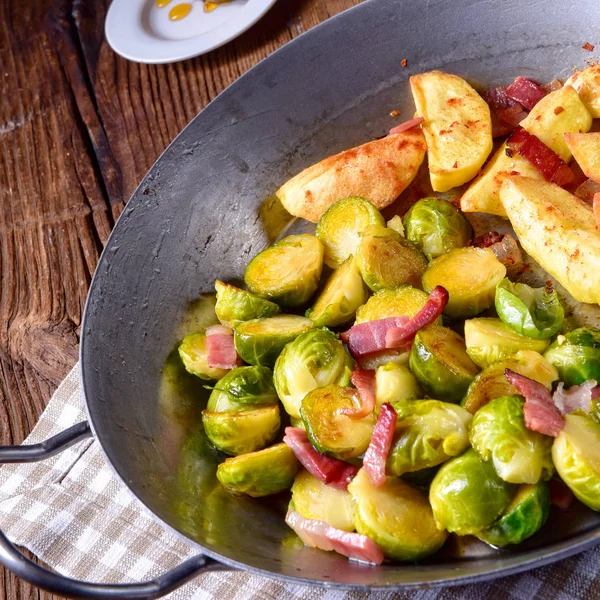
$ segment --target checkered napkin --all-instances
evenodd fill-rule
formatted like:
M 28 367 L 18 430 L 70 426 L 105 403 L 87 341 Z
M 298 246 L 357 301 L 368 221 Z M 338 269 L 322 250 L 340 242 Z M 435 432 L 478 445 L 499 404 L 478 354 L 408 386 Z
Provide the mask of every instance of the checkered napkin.
M 25 465 L 5 465 L 0 468 L 0 528 L 16 543 L 27 548 L 60 573 L 79 579 L 98 582 L 139 582 L 153 578 L 195 555 L 197 551 L 156 522 L 113 473 L 105 461 L 96 441 L 88 439 L 46 461 Z M 249 599 L 356 600 L 412 599 L 417 600 L 524 599 L 600 599 L 600 547 L 557 564 L 485 584 L 399 593 L 374 593 L 346 592 L 286 584 L 240 572 L 218 572 L 202 575 L 170 595 L 170 599 L 191 600 L 202 599 L 233 600 Z M 26 443 L 37 443 L 85 419 L 79 379 L 79 370 L 77 365 L 57 390 Z

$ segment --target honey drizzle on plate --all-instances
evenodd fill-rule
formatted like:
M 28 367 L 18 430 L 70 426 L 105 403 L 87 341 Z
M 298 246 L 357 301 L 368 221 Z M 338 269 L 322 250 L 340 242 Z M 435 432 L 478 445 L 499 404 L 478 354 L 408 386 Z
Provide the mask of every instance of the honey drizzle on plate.
M 188 3 L 176 4 L 170 11 L 169 14 L 169 19 L 172 21 L 177 21 L 182 19 L 186 17 L 190 12 L 192 8 L 192 5 Z

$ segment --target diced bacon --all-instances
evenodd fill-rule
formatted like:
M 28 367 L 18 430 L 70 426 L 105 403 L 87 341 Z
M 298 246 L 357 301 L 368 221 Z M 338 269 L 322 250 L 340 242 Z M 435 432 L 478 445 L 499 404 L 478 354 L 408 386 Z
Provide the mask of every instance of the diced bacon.
M 515 239 L 509 234 L 505 234 L 500 241 L 493 243 L 489 247 L 494 253 L 500 262 L 508 268 L 512 268 L 519 267 L 523 261 L 522 253 Z
M 585 412 L 589 412 L 591 404 L 593 391 L 597 386 L 596 380 L 589 380 L 580 385 L 575 385 L 565 390 L 563 382 L 559 382 L 557 388 L 552 397 L 555 405 L 562 414 L 566 414 L 578 409 L 584 410 Z
M 342 339 L 347 338 L 348 349 L 352 355 L 356 358 L 385 349 L 385 337 L 388 330 L 402 325 L 409 321 L 408 317 L 401 316 L 399 317 L 391 317 L 362 323 L 355 325 L 349 330 L 340 336 Z
M 492 132 L 492 137 L 494 138 L 506 136 L 514 131 L 515 127 L 512 126 L 504 122 L 499 118 L 496 110 L 491 110 Z
M 568 184 L 574 180 L 574 174 L 566 163 L 557 154 L 534 135 L 531 134 L 521 127 L 518 127 L 514 133 L 507 139 L 508 151 L 517 152 L 538 169 L 545 179 L 560 186 Z
M 556 437 L 564 427 L 564 418 L 554 403 L 550 391 L 542 384 L 519 374 L 509 369 L 505 369 L 505 375 L 507 379 L 518 391 L 525 398 L 524 415 L 525 426 L 530 430 L 539 432 L 546 435 Z
M 289 510 L 284 521 L 288 524 L 306 545 L 326 551 L 335 551 L 351 559 L 378 565 L 383 562 L 384 556 L 380 547 L 369 537 L 361 534 L 348 532 L 332 527 L 324 521 L 306 518 L 294 510 Z
M 342 341 L 343 342 L 347 344 L 349 342 L 350 336 L 350 330 L 346 330 L 348 331 L 341 332 L 339 335 L 339 336 Z
M 528 113 L 519 106 L 515 105 L 504 109 L 499 109 L 496 111 L 498 117 L 500 121 L 513 129 L 515 129 L 520 123 L 527 115 Z
M 557 507 L 562 510 L 565 510 L 569 508 L 574 499 L 574 494 L 566 484 L 560 479 L 552 479 L 548 482 L 548 486 L 550 494 L 550 501 L 552 505 Z
M 491 109 L 504 109 L 516 106 L 518 106 L 518 103 L 507 95 L 506 92 L 508 86 L 500 86 L 498 87 L 490 88 L 483 90 L 480 94 L 484 101 L 489 105 Z
M 597 385 L 596 387 L 591 390 L 591 399 L 594 400 L 600 398 L 600 385 Z
M 231 369 L 237 366 L 241 363 L 234 344 L 233 330 L 227 327 L 220 325 L 214 325 L 206 328 L 206 341 L 207 361 L 210 368 Z
M 382 486 L 386 480 L 386 464 L 389 452 L 393 442 L 397 420 L 397 414 L 392 405 L 388 403 L 384 403 L 381 407 L 376 424 L 373 431 L 369 445 L 363 459 L 363 466 L 372 484 L 376 487 Z
M 358 368 L 351 373 L 351 382 L 357 389 L 361 400 L 361 404 L 359 408 L 347 408 L 341 409 L 341 413 L 346 415 L 353 419 L 361 419 L 371 414 L 374 410 L 376 401 L 375 374 L 375 370 L 369 370 Z
M 436 286 L 429 296 L 429 298 L 421 310 L 405 324 L 388 330 L 385 337 L 385 347 L 388 349 L 395 349 L 405 347 L 407 343 L 411 342 L 417 332 L 421 329 L 435 322 L 442 313 L 449 299 L 449 295 L 446 289 L 441 286 Z
M 503 235 L 495 231 L 491 231 L 481 236 L 475 238 L 472 242 L 472 246 L 483 248 L 491 247 L 492 245 L 502 241 Z
M 562 81 L 558 79 L 553 79 L 550 83 L 542 85 L 541 87 L 548 93 L 550 93 L 557 90 L 562 88 L 564 85 Z
M 345 490 L 358 471 L 357 467 L 349 463 L 333 458 L 325 456 L 317 451 L 311 444 L 305 431 L 300 428 L 286 427 L 283 442 L 287 444 L 301 463 L 311 474 L 327 484 L 337 488 Z
M 542 99 L 546 94 L 545 90 L 535 82 L 519 75 L 512 84 L 508 86 L 505 92 L 507 96 L 521 104 L 525 109 L 530 110 L 536 105 L 538 101 Z
M 596 223 L 596 229 L 600 229 L 600 193 L 594 193 L 592 205 L 594 218 Z
M 575 196 L 593 206 L 593 199 L 595 194 L 600 193 L 600 185 L 592 180 L 588 179 L 577 187 L 574 193 Z
M 418 117 L 409 120 L 403 123 L 396 126 L 389 131 L 389 135 L 393 135 L 399 133 L 401 133 L 418 126 L 425 121 L 423 117 Z

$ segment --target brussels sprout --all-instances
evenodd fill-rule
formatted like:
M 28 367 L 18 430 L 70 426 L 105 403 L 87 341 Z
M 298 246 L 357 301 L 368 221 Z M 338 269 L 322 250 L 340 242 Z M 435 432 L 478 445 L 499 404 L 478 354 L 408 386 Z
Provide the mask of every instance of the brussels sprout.
M 352 255 L 338 267 L 330 277 L 313 307 L 306 312 L 306 317 L 310 318 L 316 326 L 325 326 L 332 327 L 346 323 L 353 318 L 357 308 L 365 303 L 368 297 L 368 293 Z
M 449 300 L 443 313 L 454 318 L 464 318 L 474 316 L 493 305 L 496 286 L 506 275 L 506 269 L 489 248 L 466 247 L 452 250 L 431 261 L 422 279 L 423 290 L 430 293 L 436 286 L 441 285 L 449 292 Z
M 233 492 L 246 494 L 253 497 L 260 497 L 278 493 L 291 487 L 297 473 L 300 468 L 300 464 L 292 450 L 285 443 L 280 443 L 266 449 L 227 459 L 218 466 L 216 475 L 221 484 Z
M 501 479 L 497 474 L 492 463 L 483 461 L 472 448 L 462 455 L 452 459 L 442 466 L 431 483 L 429 497 L 438 529 L 446 529 L 459 535 L 476 534 L 491 525 L 506 508 L 515 492 L 516 486 Z
M 389 363 L 392 363 L 403 366 L 408 364 L 410 354 L 408 350 L 383 350 L 385 351 L 375 352 L 360 358 L 360 364 L 361 368 L 371 370 L 376 370 L 380 367 Z
M 387 402 L 391 403 L 403 399 L 414 399 L 422 397 L 423 393 L 417 380 L 410 370 L 406 366 L 392 362 L 389 362 L 376 369 L 376 398 L 377 412 L 382 404 Z
M 234 333 L 235 346 L 238 354 L 245 362 L 251 365 L 256 365 L 272 367 L 286 344 L 292 341 L 302 333 L 313 328 L 313 324 L 311 320 L 304 317 L 293 315 L 277 315 L 269 318 L 252 320 L 239 324 Z
M 179 355 L 186 370 L 190 373 L 206 380 L 218 380 L 224 377 L 229 371 L 225 369 L 213 368 L 208 365 L 206 346 L 206 337 L 204 333 L 195 333 L 185 337 L 178 348 Z
M 459 406 L 435 400 L 403 400 L 393 404 L 398 416 L 395 436 L 387 461 L 387 469 L 390 474 L 399 475 L 439 465 L 452 457 L 462 454 L 469 446 L 469 434 L 468 430 L 472 417 L 469 412 Z
M 229 327 L 235 327 L 238 323 L 254 319 L 269 317 L 279 313 L 280 309 L 278 305 L 274 303 L 254 295 L 249 292 L 218 280 L 215 282 L 216 298 L 215 313 L 222 324 Z
M 422 199 L 415 203 L 404 217 L 404 226 L 406 233 L 406 238 L 416 244 L 429 260 L 437 257 L 453 249 L 466 246 L 471 239 L 473 232 L 471 225 L 461 211 L 448 201 L 431 197 Z
M 477 533 L 476 536 L 483 541 L 495 547 L 500 547 L 512 544 L 518 544 L 535 534 L 546 522 L 550 513 L 550 493 L 548 487 L 545 483 L 541 482 L 533 485 L 525 484 L 519 486 L 513 498 L 501 516 L 489 527 Z
M 202 414 L 202 420 L 206 434 L 217 449 L 227 454 L 236 456 L 262 449 L 271 444 L 277 435 L 280 427 L 280 417 L 278 404 L 252 410 L 248 410 L 241 412 L 212 412 L 206 409 Z
M 563 336 L 559 336 L 550 346 L 544 354 L 544 358 L 557 369 L 560 380 L 564 382 L 566 386 L 579 385 L 590 379 L 600 381 L 600 329 L 583 327 L 573 330 Z
M 243 411 L 256 408 L 261 405 L 269 405 L 277 403 L 277 395 L 275 391 L 271 370 L 265 367 L 257 366 L 242 366 L 232 370 L 215 385 L 208 400 L 207 410 L 211 412 Z
M 361 232 L 370 225 L 385 225 L 385 221 L 380 213 L 372 203 L 361 197 L 351 196 L 336 202 L 322 215 L 317 224 L 315 234 L 325 247 L 324 261 L 328 266 L 335 269 L 345 261 L 350 255 L 354 255 L 359 244 Z
M 344 386 L 350 385 L 350 376 L 354 365 L 354 361 L 345 350 L 337 335 L 324 328 L 317 328 L 304 333 L 299 336 L 292 342 L 286 345 L 276 361 L 274 369 L 274 382 L 277 393 L 289 415 L 296 418 L 300 418 L 300 405 L 307 393 L 315 389 L 333 384 Z
M 565 416 L 565 426 L 559 435 L 555 438 L 552 448 L 552 456 L 557 472 L 578 499 L 593 510 L 600 511 L 600 425 L 586 414 L 572 413 Z
M 422 491 L 399 479 L 388 478 L 385 484 L 380 487 L 373 486 L 365 472 L 362 468 L 347 488 L 355 502 L 354 521 L 357 532 L 371 538 L 381 547 L 386 557 L 401 561 L 415 561 L 435 552 L 442 546 L 447 537 L 446 532 L 437 529 L 426 494 Z
M 467 354 L 463 338 L 450 329 L 437 325 L 433 325 L 420 330 L 415 337 L 410 354 L 410 368 L 425 391 L 429 396 L 457 403 L 462 399 L 467 389 L 479 370 Z
M 313 446 L 323 454 L 342 459 L 352 458 L 362 455 L 367 449 L 376 420 L 374 412 L 360 420 L 341 413 L 341 409 L 356 409 L 360 407 L 361 401 L 358 392 L 353 388 L 330 385 L 325 387 L 314 389 L 305 396 L 301 404 L 300 413 L 310 440 Z
M 354 531 L 352 498 L 347 491 L 326 484 L 312 475 L 307 471 L 303 469 L 297 474 L 292 487 L 292 508 L 306 518 L 324 521 L 332 526 L 345 531 Z
M 393 217 L 387 222 L 386 226 L 391 229 L 392 229 L 401 235 L 401 236 L 406 237 L 403 223 L 402 219 L 398 214 Z
M 485 369 L 475 377 L 461 403 L 464 408 L 473 414 L 490 401 L 496 398 L 518 394 L 517 390 L 506 378 L 504 373 L 507 368 L 541 383 L 550 389 L 554 380 L 558 379 L 558 374 L 555 368 L 546 361 L 539 353 L 528 350 L 518 351 L 514 356 L 493 364 Z
M 547 348 L 550 340 L 534 339 L 517 334 L 499 319 L 493 318 L 474 318 L 464 322 L 464 331 L 467 353 L 479 367 L 485 368 L 521 350 L 530 350 L 541 353 Z
M 394 230 L 378 225 L 371 225 L 363 231 L 356 252 L 355 257 L 358 268 L 364 281 L 371 290 L 375 292 L 408 284 L 420 286 L 421 277 L 427 268 L 427 260 L 414 244 L 403 237 Z
M 403 286 L 393 289 L 383 290 L 371 296 L 364 305 L 359 308 L 356 313 L 356 324 L 391 317 L 402 316 L 413 317 L 422 309 L 428 299 L 428 294 L 420 290 L 410 286 Z
M 498 285 L 496 289 L 495 300 L 496 311 L 504 323 L 518 334 L 539 340 L 550 338 L 560 330 L 564 320 L 564 311 L 557 294 L 551 284 L 542 288 L 533 288 L 523 283 L 513 283 L 506 277 Z
M 483 460 L 491 460 L 498 475 L 504 480 L 511 483 L 520 483 L 535 484 L 541 479 L 548 480 L 554 472 L 551 455 L 552 438 L 526 428 L 523 415 L 524 400 L 519 396 L 505 396 L 492 400 L 476 412 L 473 418 L 469 435 L 472 446 Z
M 301 234 L 286 237 L 255 256 L 248 265 L 245 272 L 244 280 L 251 293 L 261 297 L 270 299 L 281 305 L 290 307 L 302 305 L 311 297 L 318 287 L 323 265 L 323 245 L 315 236 L 308 234 Z

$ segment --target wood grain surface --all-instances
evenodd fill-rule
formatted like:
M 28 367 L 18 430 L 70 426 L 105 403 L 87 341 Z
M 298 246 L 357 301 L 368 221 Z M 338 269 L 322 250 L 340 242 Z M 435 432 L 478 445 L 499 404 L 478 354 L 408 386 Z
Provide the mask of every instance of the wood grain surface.
M 170 65 L 140 65 L 117 57 L 104 40 L 104 20 L 109 3 L 105 0 L 0 0 L 0 400 L 1 444 L 20 444 L 34 425 L 58 384 L 77 361 L 80 324 L 88 287 L 103 246 L 119 214 L 141 178 L 172 139 L 214 97 L 257 62 L 294 37 L 361 0 L 280 0 L 260 22 L 233 42 L 202 57 Z M 0 571 L 0 599 L 58 598 L 20 581 L 6 570 Z

